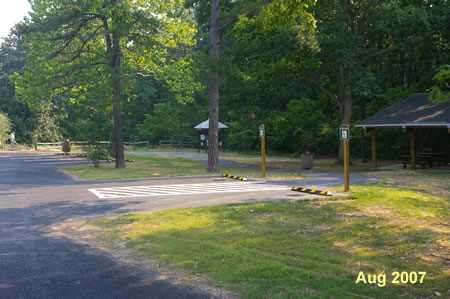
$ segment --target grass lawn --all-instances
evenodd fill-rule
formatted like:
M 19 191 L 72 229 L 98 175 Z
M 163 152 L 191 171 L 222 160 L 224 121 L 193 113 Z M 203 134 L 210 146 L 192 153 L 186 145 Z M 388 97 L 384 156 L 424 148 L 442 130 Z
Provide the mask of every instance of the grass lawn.
M 101 164 L 101 167 L 95 168 L 92 164 L 75 166 L 67 166 L 62 168 L 81 178 L 90 180 L 125 179 L 129 178 L 162 177 L 200 175 L 212 175 L 206 171 L 207 167 L 205 164 L 188 159 L 179 157 L 174 157 L 155 155 L 127 155 L 125 159 L 132 159 L 136 162 L 126 162 L 126 169 L 115 169 L 115 162 Z M 261 171 L 250 169 L 240 169 L 228 167 L 221 167 L 221 173 L 229 173 L 241 176 L 261 177 Z M 267 179 L 276 178 L 299 178 L 300 174 L 293 170 L 292 172 L 267 172 Z
M 266 166 L 272 168 L 295 169 L 299 169 L 300 165 L 300 157 L 268 155 L 266 157 Z M 259 166 L 261 162 L 261 157 L 258 155 L 235 153 L 229 153 L 221 154 L 221 157 L 243 164 Z M 319 157 L 321 158 L 314 157 L 314 170 L 321 171 L 330 171 L 343 170 L 343 165 L 335 165 L 336 157 Z M 352 158 L 352 165 L 350 165 L 350 171 L 372 171 L 371 166 L 371 162 L 366 163 L 362 163 L 360 157 L 356 158 Z M 381 167 L 399 163 L 398 161 L 378 160 L 376 166 Z
M 205 174 L 205 165 L 188 159 L 175 157 L 156 156 L 150 155 L 140 156 L 127 155 L 125 159 L 130 159 L 137 160 L 134 162 L 126 162 L 126 168 L 122 169 L 116 169 L 114 162 L 105 163 L 96 169 L 92 164 L 84 165 L 62 167 L 66 170 L 84 179 L 91 180 L 119 179 L 149 177 L 174 176 L 181 176 Z
M 289 155 L 276 155 L 266 154 L 266 166 L 270 168 L 276 168 L 291 169 L 295 170 L 300 168 L 300 158 Z M 259 153 L 247 153 L 227 152 L 223 153 L 221 152 L 219 157 L 244 164 L 256 166 L 260 166 L 261 161 L 261 157 Z M 336 157 L 314 157 L 314 170 L 321 170 L 325 171 L 329 170 L 333 171 L 338 170 L 343 170 L 343 166 L 334 164 Z M 130 146 L 128 149 L 134 152 L 182 152 L 197 153 L 197 149 L 184 148 L 183 150 L 176 148 L 156 148 L 148 149 L 145 147 L 137 147 L 133 150 Z M 349 167 L 353 171 L 364 171 L 371 170 L 371 162 L 365 163 L 361 162 L 360 156 L 352 159 L 353 164 Z M 381 167 L 391 165 L 399 162 L 400 161 L 381 160 L 377 160 L 378 167 Z M 206 155 L 204 149 L 200 153 Z
M 111 244 L 125 243 L 139 258 L 150 258 L 164 261 L 171 267 L 183 269 L 194 276 L 200 275 L 216 285 L 220 285 L 238 293 L 243 297 L 262 298 L 284 297 L 289 298 L 412 298 L 449 297 L 449 263 L 450 241 L 449 174 L 431 175 L 427 174 L 386 172 L 381 174 L 382 184 L 367 186 L 351 186 L 351 192 L 347 198 L 238 204 L 187 209 L 174 209 L 144 213 L 134 213 L 96 220 L 91 223 L 99 228 L 102 236 Z M 393 272 L 405 272 L 415 281 L 415 275 L 410 273 L 426 272 L 423 282 L 393 284 Z M 360 272 L 367 274 L 387 275 L 385 285 L 381 279 L 378 283 L 355 283 Z
M 115 163 L 110 163 L 102 164 L 100 168 L 95 168 L 91 164 L 78 166 L 68 166 L 62 168 L 83 179 L 92 180 L 122 179 L 133 178 L 156 177 L 186 176 L 191 175 L 211 175 L 206 170 L 207 165 L 180 157 L 153 155 L 147 155 L 139 154 L 137 150 L 134 154 L 127 154 L 126 158 L 136 160 L 136 162 L 132 162 L 126 163 L 127 167 L 124 169 L 114 169 Z M 266 161 L 267 168 L 278 168 L 287 170 L 285 171 L 267 171 L 266 179 L 300 178 L 308 175 L 306 171 L 300 175 L 300 162 L 299 158 L 276 156 L 267 156 Z M 220 153 L 221 158 L 230 160 L 246 165 L 260 166 L 261 160 L 260 156 L 232 153 Z M 249 176 L 257 178 L 261 178 L 261 171 L 257 169 L 234 168 L 228 167 L 221 167 L 221 172 L 242 176 Z M 314 170 L 343 170 L 343 166 L 334 164 L 335 158 L 322 158 L 314 160 Z M 361 163 L 355 159 L 354 163 L 351 167 L 351 171 L 371 171 L 369 163 Z M 379 167 L 392 164 L 392 161 L 378 161 Z M 176 149 L 163 149 L 157 148 L 149 151 L 173 151 Z M 195 150 L 189 151 L 196 154 Z

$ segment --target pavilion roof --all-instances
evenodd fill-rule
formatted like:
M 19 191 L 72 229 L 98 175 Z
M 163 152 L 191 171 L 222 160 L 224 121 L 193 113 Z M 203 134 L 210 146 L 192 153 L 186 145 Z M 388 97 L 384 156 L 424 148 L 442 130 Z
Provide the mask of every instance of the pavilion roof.
M 401 128 L 437 127 L 450 128 L 450 102 L 432 102 L 428 100 L 428 93 L 414 93 L 406 98 L 360 122 L 355 125 L 356 127 L 369 128 L 388 128 L 403 127 Z
M 199 130 L 205 130 L 209 129 L 209 119 L 201 123 L 194 127 L 194 129 Z M 228 129 L 229 127 L 220 122 L 219 123 L 219 129 Z

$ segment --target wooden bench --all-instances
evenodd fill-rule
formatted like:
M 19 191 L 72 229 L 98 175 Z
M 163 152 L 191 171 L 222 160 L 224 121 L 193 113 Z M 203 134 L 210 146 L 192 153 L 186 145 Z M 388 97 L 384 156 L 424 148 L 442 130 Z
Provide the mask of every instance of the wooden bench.
M 417 156 L 416 154 L 416 165 L 421 165 L 422 167 L 422 169 L 424 169 L 426 164 L 428 164 L 431 169 L 432 167 L 432 159 L 431 155 L 422 155 L 418 154 Z M 407 164 L 411 164 L 411 156 L 409 155 L 401 155 L 402 161 L 401 159 L 400 163 L 403 164 L 403 168 L 405 169 Z
M 432 167 L 432 163 L 431 165 L 428 160 L 422 160 L 416 159 L 416 165 L 421 165 L 422 169 L 424 169 L 426 164 L 430 165 L 430 169 Z M 403 160 L 399 162 L 402 164 L 403 164 L 403 168 L 405 169 L 407 164 L 411 164 L 411 161 L 409 160 Z
M 439 166 L 440 166 L 442 162 L 445 166 L 448 162 L 448 158 L 447 154 L 443 153 L 433 153 L 429 155 L 431 155 L 431 159 L 434 164 L 435 161 L 438 165 Z

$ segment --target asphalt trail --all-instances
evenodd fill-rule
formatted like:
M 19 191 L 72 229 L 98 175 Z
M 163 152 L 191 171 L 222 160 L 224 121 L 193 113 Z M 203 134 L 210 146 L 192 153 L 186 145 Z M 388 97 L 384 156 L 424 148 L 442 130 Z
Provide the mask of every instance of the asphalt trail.
M 85 159 L 47 154 L 19 153 L 0 153 L 0 298 L 199 298 L 211 298 L 216 296 L 215 291 L 197 287 L 173 277 L 162 276 L 157 270 L 150 270 L 139 265 L 118 260 L 107 252 L 71 238 L 66 234 L 58 232 L 55 227 L 68 221 L 136 211 L 156 210 L 174 207 L 192 207 L 233 203 L 244 203 L 262 201 L 296 200 L 309 197 L 304 194 L 288 191 L 273 191 L 237 193 L 191 194 L 180 196 L 157 196 L 149 197 L 100 199 L 88 189 L 133 186 L 157 186 L 167 184 L 205 184 L 229 182 L 228 179 L 216 176 L 204 177 L 146 179 L 95 182 L 89 181 L 78 181 L 58 170 L 60 166 L 88 163 Z M 341 175 L 337 173 L 318 173 L 307 179 L 300 181 L 271 181 L 270 184 L 332 186 L 344 184 Z M 377 183 L 376 178 L 352 174 L 352 183 Z
M 123 213 L 128 210 L 120 209 L 133 204 L 133 201 L 108 201 L 96 200 L 85 190 L 84 185 L 92 185 L 92 182 L 81 182 L 75 181 L 55 168 L 63 164 L 41 164 L 40 159 L 59 159 L 66 165 L 69 160 L 64 157 L 58 158 L 48 155 L 30 155 L 7 153 L 0 153 L 0 298 L 177 298 L 211 298 L 215 295 L 179 281 L 175 278 L 162 276 L 158 271 L 150 271 L 138 265 L 118 261 L 105 251 L 73 240 L 62 234 L 57 234 L 52 227 L 56 224 L 78 217 L 99 216 L 105 214 Z M 24 162 L 35 158 L 37 162 Z M 78 163 L 86 163 L 82 159 Z

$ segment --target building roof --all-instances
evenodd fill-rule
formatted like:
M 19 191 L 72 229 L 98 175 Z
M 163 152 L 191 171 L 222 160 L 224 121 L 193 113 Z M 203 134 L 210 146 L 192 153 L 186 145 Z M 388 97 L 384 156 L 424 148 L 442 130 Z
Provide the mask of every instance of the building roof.
M 194 127 L 194 129 L 199 130 L 205 130 L 209 129 L 209 119 L 205 121 Z M 219 122 L 219 129 L 228 129 L 228 126 L 224 125 L 223 123 Z
M 428 100 L 428 93 L 415 93 L 387 108 L 356 124 L 355 127 L 370 128 L 382 127 L 389 128 L 399 127 L 403 128 L 436 127 L 450 128 L 450 102 L 432 102 Z

